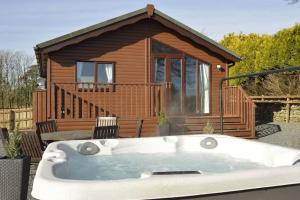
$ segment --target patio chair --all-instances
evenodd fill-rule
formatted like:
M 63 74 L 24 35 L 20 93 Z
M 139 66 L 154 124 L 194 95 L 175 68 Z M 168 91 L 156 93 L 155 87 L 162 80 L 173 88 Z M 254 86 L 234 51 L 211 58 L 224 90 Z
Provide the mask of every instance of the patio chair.
M 116 117 L 97 117 L 96 120 L 96 127 L 105 126 L 113 126 L 118 125 L 118 118 Z
M 142 129 L 143 125 L 143 121 L 145 120 L 142 119 L 138 119 L 137 121 L 136 132 L 136 136 L 134 137 L 141 137 Z
M 114 126 L 104 126 L 94 127 L 92 139 L 102 139 L 117 138 L 118 136 L 118 130 L 119 130 L 117 125 L 112 125 Z
M 41 134 L 44 133 L 55 132 L 59 129 L 57 129 L 56 121 L 54 120 L 50 120 L 48 121 L 36 122 L 36 133 L 40 142 L 40 143 L 44 151 L 45 149 L 45 148 L 48 144 L 52 142 L 53 141 L 43 141 L 41 138 Z
M 9 135 L 8 132 L 7 128 L 0 128 L 0 157 L 2 157 L 6 155 L 5 144 L 8 140 Z
M 9 137 L 8 130 L 7 128 L 0 128 L 0 139 L 7 140 L 8 140 Z
M 42 147 L 39 140 L 38 136 L 33 132 L 24 132 L 23 134 L 22 132 L 21 143 L 21 149 L 23 154 L 31 157 L 31 163 L 36 164 L 41 160 L 42 156 Z

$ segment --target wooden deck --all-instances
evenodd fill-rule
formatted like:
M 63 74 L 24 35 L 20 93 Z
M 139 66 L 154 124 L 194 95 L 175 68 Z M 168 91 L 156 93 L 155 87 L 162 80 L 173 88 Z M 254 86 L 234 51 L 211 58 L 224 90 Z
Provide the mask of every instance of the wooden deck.
M 114 84 L 106 85 L 98 84 L 56 83 L 51 86 L 51 109 L 50 118 L 56 119 L 59 130 L 63 131 L 72 130 L 91 130 L 95 123 L 96 116 L 115 116 L 119 117 L 120 129 L 120 133 L 125 136 L 134 136 L 136 123 L 137 118 L 144 118 L 144 123 L 142 136 L 155 136 L 156 124 L 159 112 L 166 110 L 166 93 L 164 84 Z M 255 105 L 251 98 L 247 95 L 241 87 L 230 86 L 224 88 L 224 98 L 223 102 L 224 108 L 224 132 L 227 134 L 242 137 L 251 138 L 255 138 Z M 196 134 L 201 133 L 207 122 L 211 122 L 216 134 L 220 129 L 220 119 L 219 115 L 205 116 L 196 116 L 179 115 L 170 117 L 172 134 Z

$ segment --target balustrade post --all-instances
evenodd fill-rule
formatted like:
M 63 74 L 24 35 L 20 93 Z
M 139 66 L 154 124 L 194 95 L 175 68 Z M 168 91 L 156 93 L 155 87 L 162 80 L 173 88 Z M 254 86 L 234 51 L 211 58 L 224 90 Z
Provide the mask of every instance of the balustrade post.
M 56 94 L 55 89 L 56 88 L 55 83 L 52 83 L 51 86 L 51 97 L 50 95 L 51 101 L 51 114 L 50 112 L 51 119 L 56 119 L 56 106 L 55 104 L 56 100 L 55 102 L 56 98 Z

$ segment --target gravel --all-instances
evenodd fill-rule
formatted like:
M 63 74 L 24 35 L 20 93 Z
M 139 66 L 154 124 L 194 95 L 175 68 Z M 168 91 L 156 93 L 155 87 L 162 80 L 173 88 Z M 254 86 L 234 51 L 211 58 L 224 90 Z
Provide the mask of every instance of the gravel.
M 269 123 L 272 125 L 279 125 L 281 130 L 281 131 L 272 134 L 266 135 L 268 136 L 262 137 L 257 139 L 258 141 L 268 143 L 282 146 L 287 147 L 293 148 L 300 149 L 300 123 L 279 123 L 275 122 L 273 123 Z

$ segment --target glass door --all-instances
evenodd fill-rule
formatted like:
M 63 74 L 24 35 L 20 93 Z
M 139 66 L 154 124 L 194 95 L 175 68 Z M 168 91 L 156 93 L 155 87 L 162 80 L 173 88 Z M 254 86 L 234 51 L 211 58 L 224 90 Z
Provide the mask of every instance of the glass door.
M 197 102 L 199 102 L 198 90 L 199 86 L 199 80 L 197 74 L 197 60 L 194 59 L 190 57 L 186 57 L 185 62 L 185 76 L 186 74 L 185 83 L 185 112 L 188 114 L 195 114 L 199 113 L 199 107 Z
M 182 58 L 174 56 L 167 56 L 163 57 L 159 56 L 161 57 L 154 57 L 154 61 L 153 70 L 154 68 L 153 78 L 155 83 L 166 83 L 167 93 L 167 112 L 170 114 L 177 114 L 181 113 L 183 109 L 182 105 L 182 97 L 183 93 L 182 88 Z
M 180 114 L 197 115 L 210 114 L 210 65 L 205 63 L 194 57 L 186 55 L 186 54 L 170 46 L 164 44 L 155 40 L 152 40 L 151 48 L 152 50 L 152 66 L 153 81 L 156 83 L 165 83 L 167 90 L 167 102 L 166 102 L 168 114 L 175 115 Z
M 185 82 L 185 112 L 188 114 L 210 114 L 210 65 L 209 65 L 191 57 L 187 56 L 185 58 L 185 73 L 186 77 Z
M 177 114 L 182 112 L 182 59 L 180 58 L 170 58 L 169 60 L 168 58 L 168 63 L 169 73 L 167 77 L 169 79 L 166 81 L 170 82 L 169 87 L 169 95 L 168 110 L 170 114 Z

